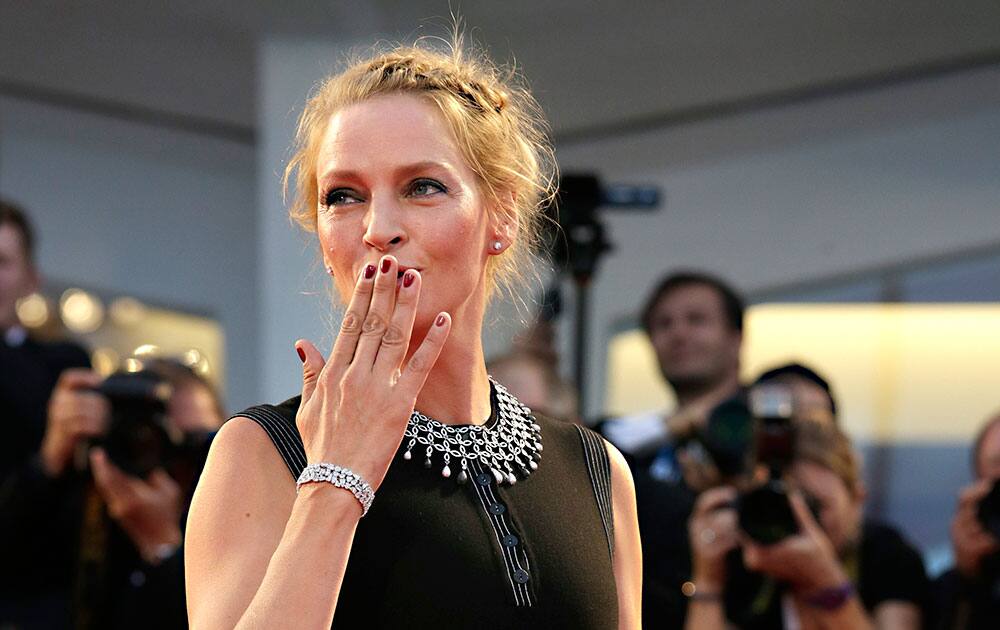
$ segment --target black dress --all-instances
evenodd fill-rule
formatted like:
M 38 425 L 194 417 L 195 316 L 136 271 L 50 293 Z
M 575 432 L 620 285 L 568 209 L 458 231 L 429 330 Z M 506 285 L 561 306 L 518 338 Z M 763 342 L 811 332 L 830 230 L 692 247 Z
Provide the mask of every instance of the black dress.
M 469 479 L 464 485 L 442 477 L 438 466 L 427 470 L 417 456 L 407 462 L 397 453 L 370 509 L 357 528 L 334 618 L 334 628 L 472 628 L 478 630 L 539 628 L 606 629 L 618 627 L 617 587 L 612 567 L 613 549 L 610 467 L 602 438 L 587 429 L 537 416 L 545 450 L 537 471 L 513 485 L 498 485 L 491 474 L 475 461 L 469 461 Z M 252 419 L 266 430 L 296 480 L 305 465 L 305 455 L 294 417 L 300 400 L 298 396 L 277 406 L 255 406 L 236 415 Z

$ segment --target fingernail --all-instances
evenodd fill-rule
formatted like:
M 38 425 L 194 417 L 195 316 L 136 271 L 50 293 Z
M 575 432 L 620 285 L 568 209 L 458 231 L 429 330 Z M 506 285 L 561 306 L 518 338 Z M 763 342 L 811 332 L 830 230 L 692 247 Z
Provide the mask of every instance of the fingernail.
M 391 260 L 387 258 L 386 258 L 382 260 L 381 265 L 381 272 L 386 274 L 389 270 L 391 266 Z
M 305 363 L 306 359 L 305 353 L 303 349 L 300 347 L 296 347 L 296 350 L 299 357 L 302 362 Z
M 407 288 L 411 286 L 415 279 L 415 274 L 409 271 L 404 274 L 403 281 L 403 286 Z
M 440 327 L 444 326 L 447 321 L 447 319 L 445 315 L 444 314 L 440 314 L 437 318 L 435 324 Z
M 364 270 L 364 279 L 371 279 L 375 275 L 376 269 L 375 265 L 369 263 Z

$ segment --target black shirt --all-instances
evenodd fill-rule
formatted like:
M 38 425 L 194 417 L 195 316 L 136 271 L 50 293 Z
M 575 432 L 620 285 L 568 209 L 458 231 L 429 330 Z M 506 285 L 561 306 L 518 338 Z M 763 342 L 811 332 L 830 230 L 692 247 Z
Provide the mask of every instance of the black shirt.
M 22 464 L 38 450 L 45 432 L 48 400 L 59 376 L 65 370 L 71 368 L 90 368 L 89 358 L 83 349 L 71 343 L 41 343 L 28 338 L 20 344 L 11 346 L 0 336 L 0 435 L 0 479 Z
M 1000 616 L 1000 554 L 995 554 L 984 559 L 980 576 L 973 580 L 964 578 L 957 570 L 950 570 L 939 577 L 934 583 L 932 602 L 933 620 L 927 627 L 936 630 L 991 630 L 997 627 Z

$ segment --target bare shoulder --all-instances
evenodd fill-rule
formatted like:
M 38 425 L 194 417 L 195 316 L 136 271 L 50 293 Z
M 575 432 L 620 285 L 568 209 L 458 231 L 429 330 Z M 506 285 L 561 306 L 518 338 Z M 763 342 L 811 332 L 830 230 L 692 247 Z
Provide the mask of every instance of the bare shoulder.
M 620 496 L 623 491 L 633 504 L 635 500 L 635 493 L 633 477 L 629 466 L 625 458 L 617 448 L 607 440 L 603 440 L 610 464 L 613 491 Z
M 255 519 L 283 513 L 286 520 L 295 496 L 294 481 L 274 445 L 266 433 L 256 422 L 244 417 L 235 417 L 224 424 L 213 441 L 204 470 L 195 493 L 192 514 L 195 526 L 202 515 L 221 520 L 228 524 L 237 524 L 243 519 Z
M 185 560 L 189 614 L 192 620 L 210 618 L 219 623 L 217 602 L 213 602 L 213 585 L 227 584 L 235 598 L 247 602 L 262 580 L 271 556 L 277 547 L 295 499 L 295 483 L 281 457 L 263 429 L 249 418 L 237 417 L 226 422 L 213 441 L 206 464 L 192 502 L 185 535 Z
M 269 491 L 284 489 L 294 492 L 294 480 L 272 441 L 262 427 L 249 418 L 237 416 L 226 422 L 213 440 L 198 490 L 209 489 L 221 483 L 230 484 L 226 493 L 238 497 L 242 491 L 254 493 L 262 482 Z

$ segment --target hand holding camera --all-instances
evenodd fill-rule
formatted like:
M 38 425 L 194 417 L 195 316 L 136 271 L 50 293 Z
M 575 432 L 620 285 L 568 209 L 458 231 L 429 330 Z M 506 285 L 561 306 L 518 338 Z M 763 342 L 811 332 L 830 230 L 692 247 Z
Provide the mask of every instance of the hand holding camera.
M 104 379 L 95 372 L 83 369 L 69 369 L 62 373 L 50 398 L 47 425 L 41 448 L 41 462 L 46 475 L 54 478 L 60 476 L 72 462 L 79 444 L 100 436 L 106 432 L 111 412 L 109 401 L 94 391 Z
M 180 519 L 183 508 L 182 488 L 164 469 L 184 454 L 184 436 L 169 423 L 166 412 L 172 389 L 163 379 L 149 372 L 115 374 L 106 379 L 89 370 L 67 370 L 60 378 L 51 398 L 47 428 L 42 447 L 41 458 L 46 474 L 58 478 L 77 458 L 87 460 L 76 464 L 89 464 L 95 487 L 106 505 L 108 513 L 129 536 L 144 558 L 152 562 L 158 561 L 164 548 L 179 545 L 181 538 Z
M 764 573 L 790 585 L 793 592 L 807 596 L 811 593 L 839 587 L 849 580 L 839 560 L 833 545 L 814 517 L 801 492 L 792 491 L 786 496 L 799 532 L 771 544 L 762 544 L 748 538 L 743 539 L 743 560 L 748 569 Z
M 1000 550 L 1000 544 L 995 531 L 989 525 L 1000 526 L 1000 504 L 1000 493 L 997 489 L 1000 485 L 991 480 L 982 479 L 963 489 L 960 494 L 958 508 L 951 526 L 951 536 L 955 554 L 955 566 L 964 577 L 971 579 L 978 578 L 981 572 L 984 559 Z
M 724 589 L 726 578 L 726 555 L 738 545 L 740 536 L 737 523 L 737 515 L 733 505 L 736 498 L 736 491 L 733 487 L 724 486 L 708 490 L 699 495 L 688 525 L 689 538 L 692 551 L 692 578 L 700 592 L 719 593 Z
M 105 502 L 109 514 L 129 536 L 142 556 L 149 562 L 154 563 L 161 559 L 163 548 L 175 548 L 181 543 L 180 519 L 183 506 L 183 498 L 180 485 L 161 469 L 154 469 L 145 480 L 126 473 L 109 461 L 106 453 L 100 447 L 90 450 L 90 462 L 95 484 Z

